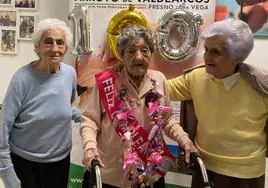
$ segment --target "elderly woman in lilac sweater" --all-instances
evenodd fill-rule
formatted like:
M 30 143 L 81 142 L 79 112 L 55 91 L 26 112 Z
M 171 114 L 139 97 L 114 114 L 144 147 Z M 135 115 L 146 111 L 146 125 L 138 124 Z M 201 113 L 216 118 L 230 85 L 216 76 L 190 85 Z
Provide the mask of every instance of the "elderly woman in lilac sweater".
M 76 117 L 77 113 L 72 108 L 72 103 L 75 99 L 76 87 L 76 74 L 73 68 L 67 65 L 62 62 L 72 38 L 72 34 L 70 30 L 64 22 L 56 19 L 47 19 L 40 22 L 33 37 L 35 51 L 40 59 L 25 65 L 16 72 L 11 80 L 4 100 L 3 109 L 3 117 L 0 124 L 0 176 L 6 188 L 14 188 L 20 186 L 24 188 L 62 188 L 67 187 L 70 161 L 71 141 L 71 126 L 72 114 Z

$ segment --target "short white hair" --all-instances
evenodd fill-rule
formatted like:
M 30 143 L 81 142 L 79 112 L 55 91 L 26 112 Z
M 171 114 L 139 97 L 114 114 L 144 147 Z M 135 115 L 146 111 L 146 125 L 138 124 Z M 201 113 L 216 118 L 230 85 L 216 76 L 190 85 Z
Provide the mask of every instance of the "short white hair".
M 213 23 L 204 29 L 200 37 L 205 40 L 216 35 L 219 35 L 224 37 L 226 42 L 229 55 L 232 60 L 239 59 L 243 61 L 247 58 L 254 46 L 254 40 L 252 32 L 248 24 L 241 20 L 237 19 L 225 19 L 227 20 L 218 21 Z
M 56 18 L 46 18 L 48 19 L 41 20 L 38 24 L 32 38 L 35 48 L 39 45 L 41 39 L 45 31 L 49 30 L 50 29 L 60 29 L 64 32 L 66 41 L 66 44 L 68 48 L 72 45 L 73 35 L 70 29 L 65 22 L 60 20 Z

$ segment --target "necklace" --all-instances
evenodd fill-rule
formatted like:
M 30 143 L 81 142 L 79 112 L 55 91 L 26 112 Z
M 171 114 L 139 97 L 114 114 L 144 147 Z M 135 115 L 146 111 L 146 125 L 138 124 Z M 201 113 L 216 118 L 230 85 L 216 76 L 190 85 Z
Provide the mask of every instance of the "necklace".
M 155 80 L 151 80 L 151 82 L 154 87 L 148 93 L 145 98 L 145 105 L 148 109 L 146 114 L 149 116 L 152 127 L 147 137 L 146 147 L 143 148 L 146 155 L 146 160 L 141 159 L 139 155 L 136 151 L 134 147 L 135 144 L 133 140 L 133 122 L 136 122 L 136 112 L 135 103 L 136 99 L 131 96 L 127 95 L 127 90 L 124 86 L 119 90 L 117 95 L 121 102 L 120 107 L 120 112 L 116 114 L 117 123 L 126 130 L 124 134 L 120 136 L 123 142 L 123 158 L 124 162 L 125 178 L 128 177 L 132 178 L 133 185 L 140 187 L 148 186 L 153 183 L 152 177 L 157 174 L 164 176 L 171 158 L 167 153 L 163 137 L 162 130 L 162 126 L 164 123 L 164 115 L 171 112 L 171 108 L 166 106 L 161 106 L 160 101 L 160 95 L 155 91 L 155 87 L 157 84 Z

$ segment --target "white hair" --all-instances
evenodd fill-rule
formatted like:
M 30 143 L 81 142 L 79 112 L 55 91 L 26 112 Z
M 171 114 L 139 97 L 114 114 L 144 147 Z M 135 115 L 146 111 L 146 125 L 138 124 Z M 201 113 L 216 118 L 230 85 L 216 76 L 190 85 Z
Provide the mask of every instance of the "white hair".
M 226 20 L 214 22 L 203 30 L 200 37 L 205 40 L 208 38 L 213 37 L 211 36 L 219 35 L 224 37 L 226 42 L 229 55 L 232 60 L 239 59 L 243 61 L 246 59 L 253 48 L 254 44 L 254 41 L 252 32 L 248 24 L 243 21 L 236 19 L 226 19 Z
M 35 49 L 39 44 L 41 39 L 45 31 L 49 30 L 50 29 L 60 29 L 64 32 L 65 36 L 66 42 L 67 47 L 70 47 L 72 45 L 73 35 L 70 29 L 65 22 L 55 18 L 46 18 L 48 19 L 41 20 L 38 24 L 32 38 L 33 42 L 35 46 Z

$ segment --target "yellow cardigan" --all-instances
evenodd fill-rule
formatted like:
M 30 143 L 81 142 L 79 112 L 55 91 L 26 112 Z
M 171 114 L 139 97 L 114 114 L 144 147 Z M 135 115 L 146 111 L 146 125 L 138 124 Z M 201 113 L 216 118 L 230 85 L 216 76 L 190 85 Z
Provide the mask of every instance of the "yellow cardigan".
M 177 78 L 168 81 L 168 86 L 170 94 L 171 100 L 193 100 L 195 111 L 198 121 L 195 140 L 196 145 L 200 151 L 202 157 L 207 168 L 208 169 L 217 173 L 240 178 L 253 178 L 261 176 L 265 173 L 265 165 L 266 135 L 264 129 L 267 117 L 268 107 L 268 99 L 262 96 L 254 89 L 249 84 L 242 76 L 231 90 L 227 91 L 224 86 L 222 80 L 214 78 L 207 78 L 205 68 L 200 67 L 193 70 Z

